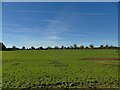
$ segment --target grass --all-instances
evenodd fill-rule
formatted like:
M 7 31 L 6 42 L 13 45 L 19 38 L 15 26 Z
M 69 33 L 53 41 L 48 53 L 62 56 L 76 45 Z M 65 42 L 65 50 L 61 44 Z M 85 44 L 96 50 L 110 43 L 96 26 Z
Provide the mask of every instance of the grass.
M 109 58 L 118 58 L 118 52 L 115 51 L 117 50 L 38 50 L 20 50 L 16 51 L 4 51 L 2 52 L 3 56 L 2 66 L 3 82 L 2 81 L 3 88 L 118 88 L 118 60 L 107 60 L 108 57 Z M 86 58 L 105 58 L 106 60 L 90 60 Z

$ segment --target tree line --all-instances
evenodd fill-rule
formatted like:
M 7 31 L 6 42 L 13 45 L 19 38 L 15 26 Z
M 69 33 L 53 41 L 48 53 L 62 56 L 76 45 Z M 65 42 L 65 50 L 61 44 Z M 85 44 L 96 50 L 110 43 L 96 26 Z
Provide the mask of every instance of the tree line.
M 62 45 L 61 47 L 56 46 L 54 47 L 49 46 L 45 48 L 41 46 L 37 48 L 33 46 L 29 47 L 31 48 L 27 48 L 24 46 L 21 48 L 17 48 L 19 47 L 14 46 L 10 48 L 8 48 L 2 43 L 0 43 L 0 50 L 9 50 L 7 51 L 12 50 L 43 50 L 56 49 L 120 49 L 120 47 L 118 47 L 110 45 L 101 45 L 98 47 L 96 47 L 92 44 L 91 44 L 88 46 L 81 45 L 79 46 L 76 44 L 74 44 L 71 46 L 66 47 Z

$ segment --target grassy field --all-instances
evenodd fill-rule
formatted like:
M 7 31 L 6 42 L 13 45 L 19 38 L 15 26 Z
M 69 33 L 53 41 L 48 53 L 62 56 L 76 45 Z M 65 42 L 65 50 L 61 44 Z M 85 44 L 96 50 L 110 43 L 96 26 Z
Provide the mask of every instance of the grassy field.
M 117 50 L 38 50 L 22 50 L 18 51 L 3 51 L 3 55 L 2 74 L 2 82 L 3 88 L 118 88 L 118 59 L 117 61 L 118 56 L 118 52 L 115 51 Z

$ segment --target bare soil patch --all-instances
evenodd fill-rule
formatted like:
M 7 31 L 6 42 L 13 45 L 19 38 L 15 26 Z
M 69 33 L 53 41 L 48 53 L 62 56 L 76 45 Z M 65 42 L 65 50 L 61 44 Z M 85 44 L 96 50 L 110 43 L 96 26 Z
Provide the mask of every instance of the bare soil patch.
M 92 58 L 85 58 L 82 60 L 120 60 L 120 58 L 94 58 L 90 57 Z
M 109 64 L 114 65 L 119 65 L 117 63 L 109 62 L 105 62 L 107 59 L 107 61 L 112 60 L 120 60 L 120 58 L 85 58 L 82 60 L 87 60 L 91 62 L 102 64 L 106 64 L 111 65 Z

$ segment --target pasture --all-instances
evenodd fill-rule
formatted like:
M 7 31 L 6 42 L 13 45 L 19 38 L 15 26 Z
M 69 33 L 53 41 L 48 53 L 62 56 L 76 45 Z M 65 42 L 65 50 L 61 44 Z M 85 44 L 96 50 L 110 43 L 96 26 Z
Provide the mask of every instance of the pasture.
M 2 51 L 2 87 L 5 88 L 118 88 L 118 59 L 117 61 L 118 56 L 118 52 L 115 51 L 117 50 L 101 49 L 97 50 L 93 49 L 94 50 L 87 49 L 89 50 L 27 50 L 7 51 Z

